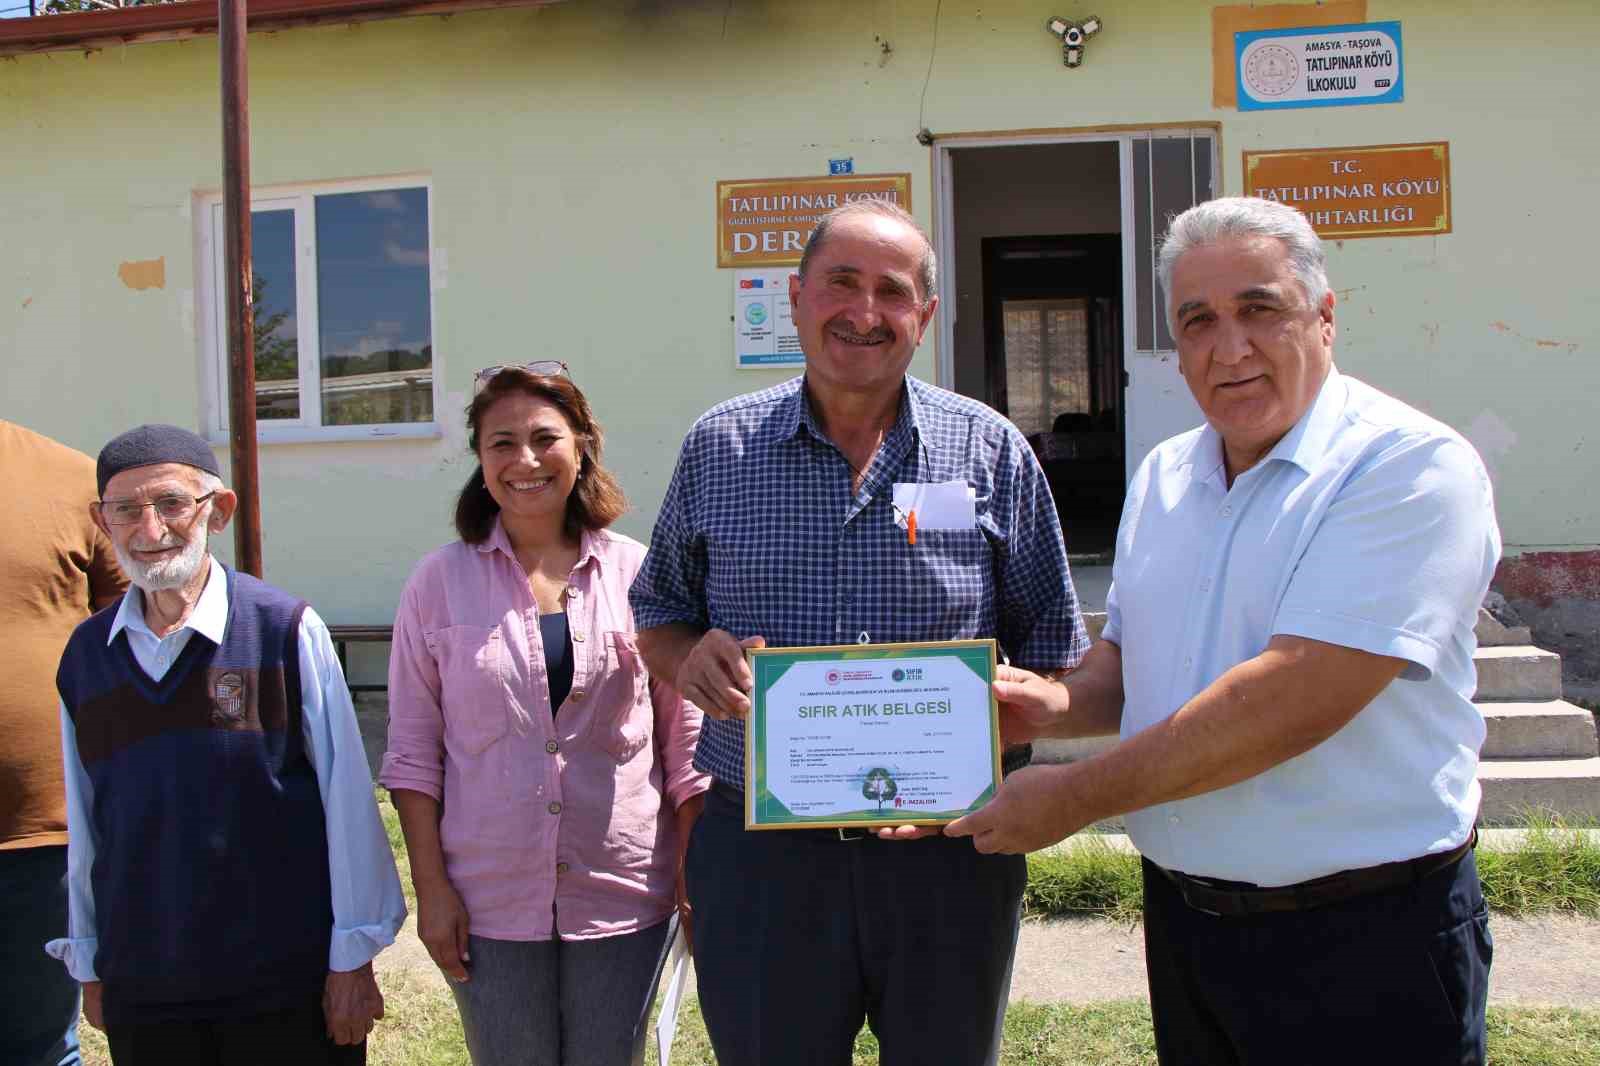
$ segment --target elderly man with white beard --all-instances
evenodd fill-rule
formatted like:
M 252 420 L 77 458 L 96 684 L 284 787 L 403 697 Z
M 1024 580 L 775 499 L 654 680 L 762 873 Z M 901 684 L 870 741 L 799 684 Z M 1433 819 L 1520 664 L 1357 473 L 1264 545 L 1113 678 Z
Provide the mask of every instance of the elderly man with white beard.
M 223 484 L 209 444 L 177 426 L 145 425 L 113 439 L 99 455 L 93 520 L 109 538 L 132 586 L 121 600 L 80 624 L 67 646 L 58 672 L 68 809 L 69 934 L 46 946 L 83 985 L 85 1017 L 107 1033 L 113 1063 L 305 1064 L 364 1063 L 366 1036 L 384 1010 L 370 960 L 392 941 L 406 914 L 393 857 L 380 821 L 351 700 L 325 624 L 305 602 L 218 562 L 208 551 L 208 536 L 226 528 L 238 500 Z

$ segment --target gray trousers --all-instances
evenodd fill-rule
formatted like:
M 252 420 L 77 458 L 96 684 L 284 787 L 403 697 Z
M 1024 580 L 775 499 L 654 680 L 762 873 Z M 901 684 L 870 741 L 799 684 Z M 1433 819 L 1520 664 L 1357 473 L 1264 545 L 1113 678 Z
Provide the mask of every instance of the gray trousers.
M 469 936 L 469 982 L 450 982 L 460 1012 L 469 1053 L 475 1066 L 637 1066 L 642 1062 L 648 1017 L 672 920 L 638 932 L 590 940 L 514 942 Z

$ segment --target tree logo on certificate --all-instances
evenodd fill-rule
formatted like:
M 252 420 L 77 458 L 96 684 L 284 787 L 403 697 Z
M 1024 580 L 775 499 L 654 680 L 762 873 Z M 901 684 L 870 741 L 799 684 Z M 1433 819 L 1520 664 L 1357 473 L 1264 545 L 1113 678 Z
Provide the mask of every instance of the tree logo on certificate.
M 862 788 L 862 793 L 865 798 L 876 801 L 880 812 L 885 803 L 894 799 L 898 793 L 898 786 L 894 778 L 887 769 L 879 767 L 871 770 L 867 773 Z

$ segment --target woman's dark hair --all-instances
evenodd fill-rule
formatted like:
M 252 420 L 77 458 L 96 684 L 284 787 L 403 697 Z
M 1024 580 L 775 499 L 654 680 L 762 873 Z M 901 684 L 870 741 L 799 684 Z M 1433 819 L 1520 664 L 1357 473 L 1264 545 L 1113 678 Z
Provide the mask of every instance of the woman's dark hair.
M 603 435 L 582 392 L 566 376 L 534 374 L 515 367 L 502 369 L 487 380 L 466 410 L 470 450 L 477 455 L 482 417 L 494 403 L 510 394 L 525 393 L 546 401 L 560 409 L 572 427 L 579 445 L 579 468 L 576 484 L 567 501 L 563 533 L 575 539 L 584 531 L 595 531 L 606 528 L 626 511 L 627 501 L 613 475 L 600 464 Z M 481 462 L 459 493 L 454 516 L 455 528 L 464 542 L 477 545 L 489 537 L 500 508 L 487 489 Z

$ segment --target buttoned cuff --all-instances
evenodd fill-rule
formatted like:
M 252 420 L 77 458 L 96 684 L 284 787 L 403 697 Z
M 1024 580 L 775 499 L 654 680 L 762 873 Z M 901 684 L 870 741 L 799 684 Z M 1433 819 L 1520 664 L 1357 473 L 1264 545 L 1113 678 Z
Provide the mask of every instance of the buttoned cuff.
M 370 962 L 385 948 L 393 943 L 399 928 L 403 921 L 403 916 L 398 920 L 386 920 L 378 924 L 359 926 L 347 929 L 333 928 L 330 942 L 329 967 L 330 972 L 346 972 L 358 969 Z
M 94 967 L 94 962 L 98 949 L 98 938 L 60 938 L 49 941 L 44 947 L 46 953 L 63 962 L 71 976 L 80 983 L 94 982 L 99 980 Z

